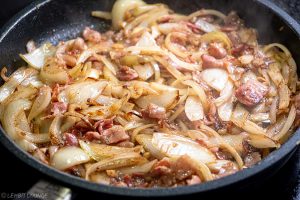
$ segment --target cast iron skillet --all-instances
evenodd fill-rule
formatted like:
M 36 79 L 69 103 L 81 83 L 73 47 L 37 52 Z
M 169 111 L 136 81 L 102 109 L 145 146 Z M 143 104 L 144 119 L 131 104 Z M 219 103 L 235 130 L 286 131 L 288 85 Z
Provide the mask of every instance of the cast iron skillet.
M 26 8 L 12 19 L 3 27 L 0 38 L 0 66 L 7 66 L 10 73 L 23 64 L 18 56 L 19 53 L 25 52 L 25 45 L 31 38 L 39 44 L 49 41 L 55 44 L 61 40 L 66 40 L 78 36 L 85 26 L 92 26 L 98 30 L 103 31 L 109 27 L 109 22 L 90 17 L 90 11 L 95 10 L 103 10 L 110 11 L 114 1 L 106 0 L 44 0 L 35 2 Z M 9 139 L 1 127 L 0 134 L 0 140 L 14 155 L 41 172 L 66 184 L 88 190 L 110 194 L 134 196 L 165 196 L 213 192 L 230 189 L 235 190 L 245 187 L 252 183 L 258 183 L 269 177 L 282 167 L 291 156 L 296 149 L 300 142 L 300 130 L 297 130 L 289 140 L 279 149 L 273 152 L 265 159 L 255 166 L 224 178 L 193 186 L 170 188 L 134 189 L 95 184 L 73 176 L 64 173 L 47 166 L 36 160 L 17 146 Z M 298 65 L 300 66 L 300 43 L 299 39 L 300 35 L 300 25 L 286 13 L 272 3 L 266 0 L 250 0 L 246 1 L 236 0 L 192 0 L 188 1 L 178 0 L 151 0 L 150 3 L 157 2 L 165 3 L 178 12 L 185 13 L 190 13 L 204 7 L 216 9 L 227 13 L 232 10 L 237 11 L 239 15 L 245 20 L 248 26 L 254 27 L 258 30 L 260 42 L 265 43 L 278 42 L 282 43 L 288 47 L 292 53 Z

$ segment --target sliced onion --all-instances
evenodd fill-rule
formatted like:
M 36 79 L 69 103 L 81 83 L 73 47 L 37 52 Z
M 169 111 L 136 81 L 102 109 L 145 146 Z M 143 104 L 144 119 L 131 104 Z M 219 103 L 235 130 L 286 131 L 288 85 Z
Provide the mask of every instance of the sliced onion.
M 185 106 L 185 113 L 187 117 L 190 121 L 194 121 L 201 120 L 204 118 L 204 114 L 203 107 L 199 99 L 200 98 L 198 98 L 194 96 L 189 96 L 186 101 Z
M 100 104 L 105 106 L 109 106 L 118 101 L 119 100 L 115 98 L 102 95 L 99 95 L 95 100 L 96 102 Z
M 251 114 L 250 116 L 250 120 L 256 122 L 266 122 L 270 120 L 270 116 L 269 113 L 254 113 L 256 114 Z
M 137 146 L 133 148 L 119 147 L 115 146 L 111 146 L 102 144 L 94 143 L 87 143 L 81 140 L 79 142 L 81 148 L 92 158 L 97 161 L 99 161 L 107 158 L 111 158 L 123 153 L 133 153 L 131 152 L 139 153 L 142 151 L 141 146 Z
M 56 63 L 52 63 L 48 65 L 47 64 L 42 68 L 40 72 L 40 76 L 41 80 L 47 83 L 52 84 L 57 83 L 61 84 L 65 84 L 68 82 L 69 78 L 68 73 L 60 66 Z M 48 61 L 51 62 L 56 62 L 54 61 Z
M 52 122 L 49 128 L 49 134 L 52 145 L 59 145 L 63 144 L 62 134 L 61 130 L 62 120 L 63 122 L 63 117 L 59 115 L 57 115 Z
M 179 32 L 172 32 L 168 34 L 165 40 L 165 43 L 164 43 L 168 50 L 170 51 L 177 56 L 178 56 L 182 58 L 187 58 L 189 56 L 189 52 L 182 46 L 174 42 L 172 42 L 172 37 L 176 37 L 182 40 L 186 40 L 185 41 L 188 39 L 186 34 Z
M 278 107 L 279 109 L 283 109 L 288 108 L 290 101 L 290 91 L 287 85 L 283 83 L 283 84 L 280 85 L 278 90 L 279 96 L 279 103 Z
M 228 101 L 217 107 L 218 114 L 221 120 L 224 121 L 230 121 L 233 110 L 233 103 L 231 99 L 228 100 Z
M 139 78 L 143 80 L 147 80 L 153 76 L 154 72 L 152 67 L 150 66 L 152 65 L 146 64 L 144 65 L 138 65 L 133 67 L 134 69 L 138 74 Z
M 100 11 L 92 11 L 91 14 L 93 17 L 102 18 L 102 19 L 111 20 L 112 18 L 112 14 L 110 12 Z
M 243 65 L 247 65 L 251 63 L 253 61 L 254 57 L 253 55 L 243 55 L 238 58 L 238 59 Z
M 4 129 L 9 136 L 14 140 L 18 140 L 18 136 L 16 132 L 16 128 L 18 120 L 18 115 L 21 111 L 28 110 L 31 106 L 31 102 L 28 100 L 23 99 L 19 99 L 9 103 L 6 107 L 4 111 L 3 117 L 1 121 Z
M 55 47 L 54 49 L 51 43 L 45 43 L 43 45 L 31 52 L 26 54 L 20 54 L 21 58 L 26 62 L 32 67 L 36 69 L 40 69 L 44 66 L 46 57 L 54 55 L 55 51 Z
M 151 95 L 143 96 L 136 100 L 135 103 L 141 108 L 147 108 L 147 106 L 151 103 L 155 104 L 158 106 L 163 107 L 167 109 L 171 109 L 172 108 L 176 105 L 179 100 L 179 92 L 178 90 L 175 90 L 171 91 L 167 91 L 163 92 L 158 95 Z
M 155 39 L 153 37 L 149 32 L 145 32 L 137 42 L 135 46 L 133 46 L 126 48 L 127 51 L 131 51 L 134 54 L 154 54 L 162 54 L 164 55 L 165 53 L 156 43 Z
M 241 84 L 244 84 L 248 82 L 248 80 L 253 80 L 257 81 L 257 77 L 255 73 L 249 70 L 250 71 L 245 72 L 241 78 Z
M 269 66 L 268 71 L 267 71 L 269 76 L 274 83 L 277 87 L 282 83 L 284 82 L 283 76 L 282 75 L 280 71 L 279 64 L 277 63 L 271 63 Z
M 112 9 L 112 24 L 114 29 L 116 30 L 120 29 L 123 22 L 125 13 L 130 9 L 134 8 L 135 7 L 145 5 L 145 4 L 143 1 L 139 0 L 119 0 L 115 2 Z
M 249 139 L 248 143 L 254 147 L 257 148 L 279 148 L 280 146 L 280 144 L 274 141 L 268 137 L 263 135 L 249 135 Z
M 165 157 L 165 155 L 161 152 L 153 145 L 152 140 L 152 135 L 140 134 L 135 137 L 137 138 L 135 138 L 138 143 L 144 147 L 146 151 L 150 152 L 150 154 L 154 157 L 158 159 L 161 159 Z
M 51 99 L 51 88 L 47 86 L 43 86 L 45 87 L 41 87 L 38 95 L 33 103 L 31 110 L 28 116 L 28 120 L 30 121 L 41 113 L 47 108 L 50 103 Z
M 140 154 L 132 152 L 130 153 L 125 153 L 114 156 L 115 157 L 105 159 L 93 164 L 89 167 L 88 168 L 86 172 L 86 179 L 89 180 L 89 176 L 94 172 L 99 171 L 114 169 L 135 165 L 141 164 L 146 162 L 146 159 L 140 156 Z
M 178 68 L 182 70 L 193 71 L 200 70 L 201 68 L 201 66 L 199 64 L 189 63 L 186 62 L 181 60 L 175 56 L 175 55 L 170 52 L 168 53 L 167 54 L 171 60 L 172 61 L 173 61 L 176 67 L 180 67 Z
M 41 144 L 50 142 L 50 138 L 48 133 L 35 134 L 19 129 L 17 131 L 21 138 L 22 138 L 28 141 L 29 142 L 36 144 Z
M 200 127 L 201 130 L 206 133 L 216 138 L 216 142 L 220 148 L 222 148 L 226 149 L 229 153 L 231 153 L 234 158 L 238 164 L 240 169 L 242 169 L 244 165 L 241 157 L 238 153 L 236 149 L 229 144 L 213 129 L 203 124 L 201 124 Z
M 104 89 L 107 85 L 107 81 L 96 81 L 98 82 L 90 81 L 83 81 L 85 82 L 76 83 L 69 86 L 58 95 L 58 99 L 60 102 L 71 103 L 75 103 L 79 104 L 82 103 L 87 102 L 88 99 L 93 99 L 99 95 Z
M 207 33 L 212 32 L 214 32 L 218 30 L 218 28 L 214 25 L 200 18 L 195 22 L 195 26 L 201 30 L 202 31 Z
M 73 166 L 85 163 L 89 161 L 91 159 L 90 158 L 83 150 L 78 147 L 72 146 L 68 146 L 70 147 L 64 147 L 58 150 L 53 156 L 50 162 L 51 166 L 52 166 L 57 169 L 61 170 L 65 170 Z
M 222 69 L 213 68 L 211 69 L 206 69 L 201 72 L 201 76 L 204 81 L 211 87 L 217 90 L 218 91 L 222 91 L 225 87 L 228 81 L 228 75 L 226 71 Z
M 191 87 L 198 96 L 201 102 L 205 112 L 207 112 L 209 108 L 209 104 L 205 92 L 201 86 L 195 82 L 191 80 L 188 80 L 181 82 L 186 85 Z
M 205 34 L 201 36 L 201 41 L 204 42 L 208 43 L 215 42 L 222 42 L 227 48 L 228 49 L 230 50 L 232 45 L 231 42 L 231 41 L 225 33 L 218 31 L 213 31 L 215 32 L 210 32 Z
M 157 162 L 156 158 L 155 160 L 153 160 L 144 164 L 131 167 L 128 167 L 119 169 L 117 170 L 123 174 L 130 174 L 128 175 L 135 174 L 145 174 L 149 172 L 150 172 L 153 167 Z
M 230 98 L 232 98 L 234 92 L 234 88 L 233 83 L 229 80 L 228 80 L 224 88 L 223 89 L 220 93 L 220 96 L 213 102 L 217 105 L 215 106 L 219 106 L 226 102 L 230 100 Z
M 138 47 L 159 47 L 156 43 L 155 39 L 153 37 L 149 32 L 145 32 L 137 42 L 135 46 Z
M 21 88 L 17 90 L 17 91 L 12 94 L 7 98 L 0 104 L 0 118 L 1 120 L 4 114 L 4 111 L 7 105 L 8 104 L 13 101 L 20 99 L 30 99 L 35 96 L 36 92 L 37 94 L 37 89 L 31 87 L 27 87 L 25 88 Z
M 283 127 L 278 134 L 274 135 L 273 138 L 275 140 L 279 140 L 285 136 L 288 132 L 290 128 L 291 128 L 296 117 L 296 109 L 294 105 L 292 105 L 290 109 L 290 111 L 286 121 Z
M 200 162 L 207 163 L 212 162 L 216 160 L 215 156 L 208 150 L 192 140 L 178 135 L 167 134 L 163 133 L 154 133 L 153 135 L 152 142 L 154 146 L 158 148 L 161 152 L 167 155 L 167 156 L 177 158 L 183 155 L 187 155 L 191 157 L 192 159 L 202 161 Z
M 36 73 L 36 70 L 28 68 L 27 69 L 23 68 L 20 68 L 14 72 L 9 78 L 9 80 L 4 83 L 0 88 L 0 103 L 2 102 L 13 93 L 17 86 L 28 77 Z
M 238 104 L 235 109 L 232 115 L 231 120 L 235 125 L 243 129 L 249 133 L 253 134 L 266 135 L 266 133 L 265 129 L 264 129 L 248 119 L 249 113 L 244 107 L 239 104 Z
M 116 68 L 117 68 L 110 60 L 103 56 L 100 56 L 100 59 L 109 70 L 115 75 L 116 75 Z
M 277 107 L 278 102 L 279 98 L 278 96 L 275 96 L 273 100 L 272 101 L 272 105 L 271 103 L 270 109 L 269 116 L 271 123 L 272 124 L 276 123 Z
M 160 57 L 156 56 L 154 57 L 155 59 L 156 60 L 167 69 L 169 73 L 173 75 L 176 79 L 180 80 L 184 80 L 185 76 L 179 71 L 174 67 L 166 61 Z
M 225 135 L 221 137 L 225 140 L 223 141 L 225 141 L 230 145 L 241 155 L 243 152 L 244 151 L 243 142 L 247 137 L 247 135 L 245 134 L 239 134 L 235 135 Z
M 159 24 L 157 27 L 159 31 L 166 35 L 172 32 L 178 31 L 177 32 L 181 31 L 185 32 L 187 31 L 187 27 L 185 25 L 178 23 L 162 23 L 164 24 Z
M 32 75 L 25 79 L 21 84 L 21 85 L 26 87 L 31 86 L 37 88 L 39 88 L 43 86 L 43 84 L 39 78 L 37 74 L 36 75 Z
M 216 160 L 216 162 L 212 163 L 210 163 L 207 165 L 210 170 L 210 171 L 219 173 L 220 172 L 224 172 L 224 170 L 226 174 L 226 169 L 228 169 L 228 166 L 232 166 L 233 172 L 236 171 L 238 171 L 238 167 L 235 162 L 233 162 L 229 160 Z

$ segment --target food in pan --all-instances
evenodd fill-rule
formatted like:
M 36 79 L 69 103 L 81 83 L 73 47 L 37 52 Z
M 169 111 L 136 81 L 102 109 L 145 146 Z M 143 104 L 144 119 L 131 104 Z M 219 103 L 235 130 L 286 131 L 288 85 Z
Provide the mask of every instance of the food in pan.
M 93 182 L 128 187 L 172 187 L 197 184 L 220 178 L 250 167 L 258 163 L 272 151 L 280 147 L 296 129 L 299 123 L 300 98 L 296 64 L 287 48 L 281 44 L 276 43 L 265 45 L 258 43 L 256 30 L 245 26 L 243 22 L 234 11 L 226 15 L 218 11 L 202 9 L 188 15 L 176 13 L 163 4 L 147 4 L 140 0 L 117 0 L 111 12 L 93 11 L 92 15 L 112 22 L 111 30 L 101 33 L 91 27 L 86 27 L 81 36 L 72 40 L 59 42 L 56 46 L 46 42 L 37 48 L 32 40 L 26 45 L 28 53 L 19 55 L 28 64 L 18 69 L 8 77 L 4 66 L 1 72 L 1 76 L 5 83 L 0 88 L 0 110 L 2 126 L 6 132 L 19 146 L 42 162 L 55 168 Z

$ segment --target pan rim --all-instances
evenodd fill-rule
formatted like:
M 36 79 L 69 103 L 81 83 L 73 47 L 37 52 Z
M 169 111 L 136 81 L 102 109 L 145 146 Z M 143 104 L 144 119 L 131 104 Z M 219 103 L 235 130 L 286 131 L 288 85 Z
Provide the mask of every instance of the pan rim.
M 296 149 L 300 142 L 300 129 L 297 129 L 293 135 L 278 149 L 274 151 L 260 162 L 260 163 L 251 168 L 246 169 L 220 179 L 207 182 L 198 185 L 186 186 L 181 186 L 174 188 L 151 188 L 147 189 L 135 188 L 125 188 L 94 183 L 86 181 L 84 179 L 73 176 L 57 170 L 52 167 L 46 165 L 35 159 L 29 154 L 17 146 L 7 135 L 0 125 L 0 141 L 5 147 L 17 157 L 30 166 L 44 174 L 62 182 L 81 188 L 97 192 L 102 192 L 107 194 L 133 196 L 138 196 L 140 197 L 145 196 L 150 197 L 183 195 L 211 191 L 216 189 L 223 188 L 229 185 L 237 183 L 251 177 L 272 166 L 284 157 L 292 153 Z M 0 45 L 3 40 L 16 26 L 19 22 L 32 12 L 52 1 L 53 0 L 39 0 L 32 3 L 17 14 L 6 23 L 1 30 L 0 35 Z M 286 25 L 290 27 L 299 38 L 300 36 L 300 25 L 287 13 L 273 3 L 267 0 L 256 0 L 255 2 L 268 9 L 284 21 Z

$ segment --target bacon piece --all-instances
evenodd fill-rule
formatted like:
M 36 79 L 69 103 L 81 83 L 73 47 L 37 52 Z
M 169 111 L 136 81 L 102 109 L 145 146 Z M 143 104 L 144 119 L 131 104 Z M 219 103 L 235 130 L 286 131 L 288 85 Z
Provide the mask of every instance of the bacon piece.
M 155 105 L 157 104 L 150 103 L 147 108 L 142 110 L 141 113 L 144 118 L 149 118 L 161 120 L 159 119 L 165 119 L 166 117 L 166 109 L 162 107 Z
M 92 42 L 96 43 L 101 41 L 101 34 L 99 32 L 92 29 L 88 27 L 86 27 L 83 32 L 83 35 L 84 39 L 90 42 Z
M 109 119 L 103 119 L 98 121 L 94 124 L 94 128 L 101 134 L 103 133 L 103 130 L 108 129 L 112 127 L 113 127 L 113 118 Z
M 222 59 L 222 58 L 226 57 L 227 53 L 225 49 L 226 48 L 224 48 L 218 43 L 213 43 L 211 44 L 210 45 L 208 51 L 210 55 L 218 59 Z
M 77 137 L 73 134 L 69 133 L 66 133 L 64 134 L 65 146 L 77 146 L 79 145 Z
M 261 156 L 260 153 L 256 152 L 254 152 L 249 154 L 244 158 L 245 166 L 250 167 L 256 164 L 261 160 Z
M 204 54 L 204 55 L 201 56 L 202 60 L 202 64 L 203 68 L 223 68 L 224 66 L 224 62 L 221 60 L 219 60 L 212 56 Z
M 162 160 L 158 161 L 155 165 L 152 170 L 153 175 L 158 176 L 166 175 L 171 173 L 173 171 L 170 169 L 171 165 L 171 160 L 170 162 L 169 158 L 163 158 Z
M 52 115 L 56 115 L 55 116 L 59 114 L 62 114 L 66 112 L 68 107 L 68 104 L 64 102 L 55 102 L 50 106 L 52 106 L 51 111 Z
M 101 138 L 101 136 L 98 132 L 94 131 L 89 131 L 85 133 L 84 136 L 85 139 L 91 141 L 96 140 L 100 140 Z
M 117 78 L 122 81 L 128 81 L 133 80 L 137 78 L 138 78 L 138 73 L 133 69 L 127 66 L 121 66 L 118 72 L 117 73 Z
M 102 142 L 106 143 L 107 144 L 112 144 L 127 140 L 129 139 L 129 136 L 125 131 L 123 127 L 119 125 L 116 125 L 111 128 L 104 130 L 102 134 L 101 133 L 101 138 Z
M 249 80 L 244 84 L 243 84 L 236 90 L 235 95 L 237 97 L 238 101 L 247 106 L 253 106 L 259 103 L 266 94 L 267 94 L 268 90 L 267 86 L 266 86 L 259 82 L 255 80 Z

